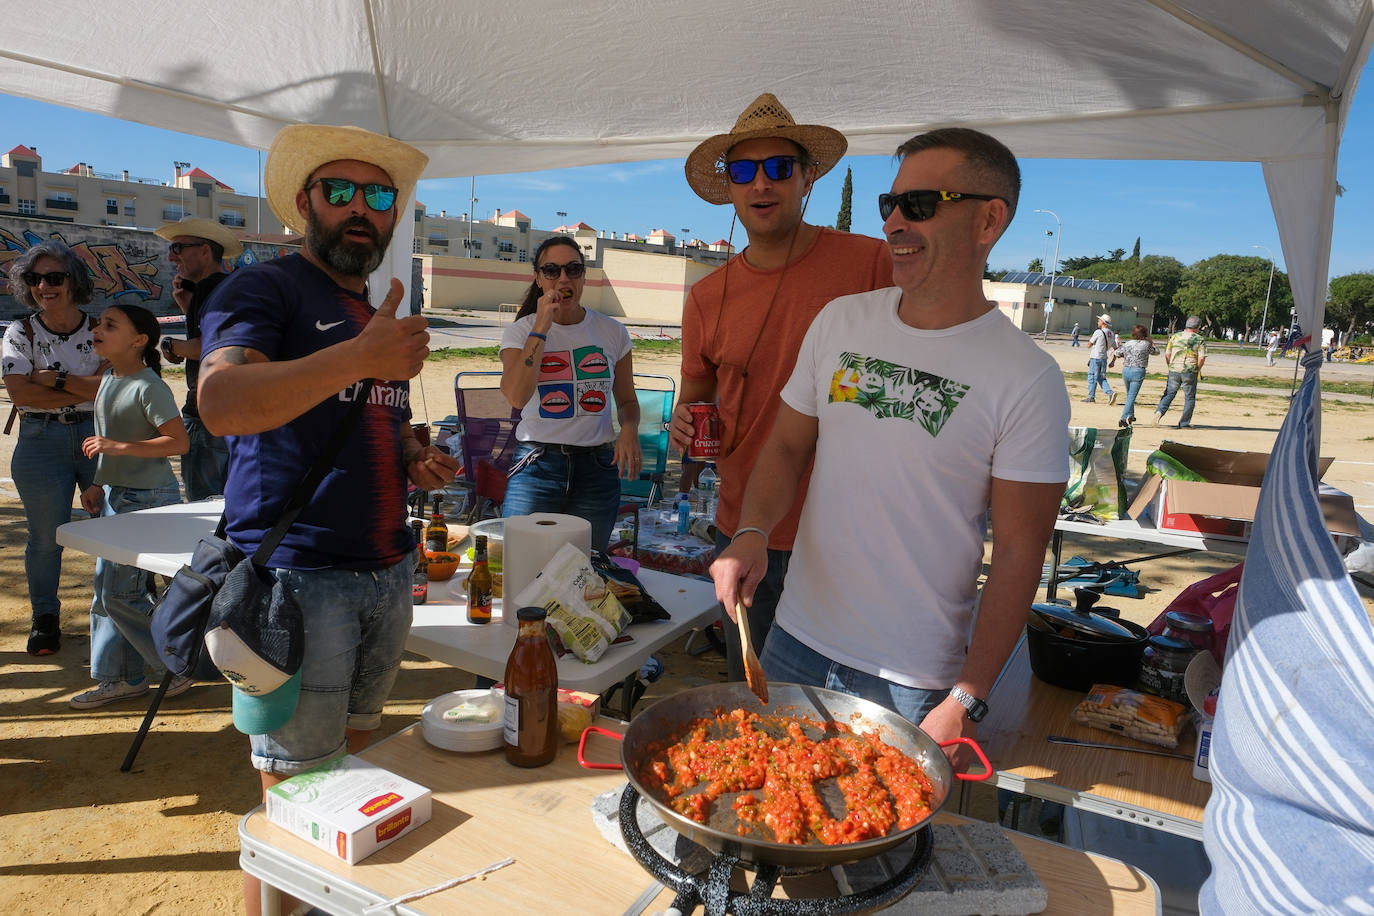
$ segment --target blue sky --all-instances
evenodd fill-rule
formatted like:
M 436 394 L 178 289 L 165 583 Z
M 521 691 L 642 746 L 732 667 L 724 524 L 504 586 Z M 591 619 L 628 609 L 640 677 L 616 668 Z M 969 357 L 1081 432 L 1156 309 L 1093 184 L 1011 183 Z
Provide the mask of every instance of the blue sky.
M 1131 249 L 1138 235 L 1144 254 L 1170 255 L 1187 264 L 1220 253 L 1268 257 L 1257 245 L 1269 246 L 1282 270 L 1283 256 L 1259 165 L 1251 163 L 1225 163 L 1022 159 L 1023 189 L 1017 217 L 989 259 L 994 268 L 1024 269 L 1030 259 L 1053 256 L 1055 220 L 1033 210 L 1053 209 L 1063 222 L 1060 258 Z M 662 227 L 680 238 L 699 237 L 709 242 L 729 236 L 731 209 L 701 202 L 686 186 L 680 160 L 620 164 L 476 178 L 474 213 L 485 219 L 496 210 L 521 209 L 538 228 L 551 228 L 564 222 L 583 221 L 598 229 L 643 235 Z M 38 148 L 48 172 L 86 161 L 97 170 L 171 181 L 173 160 L 188 161 L 245 194 L 257 193 L 259 155 L 254 150 L 0 94 L 0 150 L 20 144 Z M 1374 269 L 1374 132 L 1374 80 L 1367 66 L 1344 133 L 1338 177 L 1346 192 L 1337 200 L 1330 275 Z M 808 208 L 808 221 L 827 225 L 835 222 L 846 165 L 854 168 L 854 232 L 881 234 L 875 195 L 889 189 L 896 165 L 888 156 L 848 157 L 817 184 Z M 451 217 L 469 211 L 469 178 L 422 181 L 418 198 L 435 214 L 445 209 Z M 721 130 L 733 123 L 735 112 L 722 112 Z

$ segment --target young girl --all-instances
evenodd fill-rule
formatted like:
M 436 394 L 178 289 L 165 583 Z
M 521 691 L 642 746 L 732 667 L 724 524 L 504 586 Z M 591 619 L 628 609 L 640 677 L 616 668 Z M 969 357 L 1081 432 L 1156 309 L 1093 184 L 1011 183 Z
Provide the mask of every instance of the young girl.
M 95 401 L 95 435 L 83 441 L 83 454 L 98 460 L 94 485 L 82 492 L 81 503 L 91 514 L 111 515 L 180 502 L 180 493 L 168 456 L 184 454 L 190 443 L 173 393 L 160 376 L 159 327 L 151 311 L 135 305 L 115 305 L 106 308 L 93 332 L 94 350 L 111 365 L 101 379 Z M 152 574 L 135 567 L 98 559 L 91 612 L 91 672 L 98 686 L 69 700 L 73 708 L 86 709 L 148 693 L 144 660 L 157 671 L 165 671 L 153 646 L 149 625 L 154 599 Z M 165 696 L 177 695 L 192 685 L 189 678 L 172 682 Z

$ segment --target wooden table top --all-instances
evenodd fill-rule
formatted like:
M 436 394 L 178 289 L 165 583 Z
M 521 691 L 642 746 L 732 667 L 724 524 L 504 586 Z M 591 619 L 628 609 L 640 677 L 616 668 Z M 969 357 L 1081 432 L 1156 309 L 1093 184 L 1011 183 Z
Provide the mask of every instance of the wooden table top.
M 1049 685 L 1032 676 L 1027 646 L 1023 638 L 989 699 L 990 714 L 979 726 L 977 738 L 998 773 L 998 784 L 1010 789 L 1005 776 L 1025 781 L 1025 793 L 1076 805 L 1077 800 L 1063 798 L 1064 790 L 1071 794 L 1187 822 L 1195 822 L 1199 831 L 1205 805 L 1210 795 L 1210 784 L 1193 778 L 1191 761 L 1120 751 L 1085 748 L 1049 743 L 1045 736 L 1053 734 L 1089 741 L 1156 750 L 1160 747 L 1076 723 L 1070 713 L 1086 694 Z M 1176 751 L 1190 755 L 1197 736 L 1190 730 Z M 1100 804 L 1092 809 L 1108 814 Z
M 430 788 L 434 797 L 432 821 L 352 867 L 268 822 L 261 807 L 243 820 L 240 830 L 257 848 L 255 854 L 299 863 L 390 898 L 445 882 L 511 856 L 515 864 L 476 880 L 415 901 L 408 905 L 425 913 L 514 913 L 546 911 L 553 900 L 560 910 L 577 913 L 622 913 L 655 881 L 634 859 L 600 837 L 589 809 L 595 796 L 625 783 L 619 770 L 586 770 L 577 765 L 575 745 L 563 745 L 554 764 L 526 770 L 508 766 L 501 751 L 459 755 L 427 745 L 416 726 L 364 752 L 366 759 Z M 1158 889 L 1144 874 L 1119 862 L 1012 832 L 1008 834 L 1049 890 L 1049 914 L 1115 913 L 1156 914 Z M 589 757 L 618 761 L 619 747 L 606 738 L 589 745 Z M 645 911 L 664 910 L 672 901 L 672 892 L 663 890 Z M 940 815 L 947 823 L 965 820 L 953 815 Z M 614 729 L 618 724 L 604 718 L 599 724 Z

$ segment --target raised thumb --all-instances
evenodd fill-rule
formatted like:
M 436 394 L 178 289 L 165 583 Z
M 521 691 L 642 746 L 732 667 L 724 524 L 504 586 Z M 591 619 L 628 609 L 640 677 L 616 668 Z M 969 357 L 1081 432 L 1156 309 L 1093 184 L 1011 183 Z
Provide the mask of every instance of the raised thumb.
M 404 288 L 399 279 L 392 277 L 388 293 L 375 312 L 374 317 L 396 318 L 398 307 L 404 295 Z

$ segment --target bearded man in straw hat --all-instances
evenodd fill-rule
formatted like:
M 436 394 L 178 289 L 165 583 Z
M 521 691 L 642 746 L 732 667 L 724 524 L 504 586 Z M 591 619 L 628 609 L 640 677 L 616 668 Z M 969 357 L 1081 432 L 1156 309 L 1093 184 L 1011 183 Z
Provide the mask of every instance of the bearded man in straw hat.
M 891 285 L 891 261 L 882 241 L 808 224 L 802 219 L 814 183 L 836 165 L 848 147 L 844 136 L 830 127 L 797 123 L 774 95 L 765 92 L 740 115 L 731 131 L 705 139 L 686 160 L 686 181 L 699 196 L 713 204 L 731 204 L 749 239 L 746 249 L 691 288 L 683 312 L 682 391 L 669 428 L 674 447 L 685 450 L 692 437 L 692 423 L 686 404 L 716 401 L 722 422 L 722 449 L 716 464 L 721 477 L 717 514 L 719 551 L 737 537 L 753 538 L 768 546 L 769 570 L 751 605 L 750 626 L 756 651 L 763 651 L 785 574 L 808 481 L 803 474 L 789 511 L 768 530 L 738 528 L 743 489 L 778 409 L 778 393 L 790 373 L 804 333 L 821 308 L 837 297 Z M 739 644 L 732 617 L 722 612 L 730 679 L 745 678 Z
M 409 384 L 428 354 L 426 324 L 422 316 L 396 317 L 404 287 L 394 278 L 383 303 L 374 311 L 366 294 L 367 278 L 380 262 L 428 157 L 407 144 L 356 128 L 297 125 L 282 129 L 269 150 L 265 171 L 268 202 L 285 225 L 304 234 L 302 252 L 237 270 L 214 291 L 202 320 L 203 348 L 199 409 L 209 429 L 228 437 L 229 459 L 225 496 L 226 537 L 249 556 L 282 514 L 284 504 L 347 415 L 365 379 L 374 386 L 333 465 L 267 564 L 301 605 L 307 636 L 299 677 L 261 696 L 234 689 L 234 725 L 251 736 L 252 758 L 265 788 L 338 754 L 365 746 L 395 679 L 412 615 L 411 581 L 416 550 L 404 507 L 408 481 L 427 491 L 441 487 L 457 469 L 456 461 L 435 447 L 421 445 L 412 435 Z M 259 898 L 249 890 L 247 901 L 253 911 Z
M 182 477 L 188 501 L 199 501 L 222 493 L 228 455 L 225 440 L 208 432 L 200 418 L 196 400 L 201 351 L 200 319 L 210 295 L 226 276 L 221 268 L 225 258 L 236 259 L 243 253 L 242 243 L 222 224 L 205 218 L 188 218 L 156 229 L 154 234 L 169 241 L 168 258 L 177 268 L 173 281 L 173 298 L 186 320 L 185 339 L 164 336 L 161 341 L 163 356 L 172 364 L 186 363 L 185 376 L 187 391 L 182 413 L 189 439 L 189 449 L 181 458 Z
M 1021 181 L 1016 159 L 1002 143 L 978 131 L 951 127 L 916 136 L 897 149 L 902 162 L 889 193 L 878 196 L 897 287 L 846 297 L 827 306 L 807 332 L 769 437 L 747 486 L 739 524 L 767 529 L 786 513 L 797 484 L 814 456 L 814 486 L 807 497 L 774 631 L 761 659 L 767 678 L 840 690 L 882 704 L 911 720 L 939 742 L 975 733 L 993 683 L 1023 630 L 1068 474 L 1069 401 L 1058 365 L 983 295 L 982 276 L 987 257 L 1015 212 Z M 750 602 L 767 562 L 759 540 L 738 538 L 711 568 L 718 596 L 727 607 Z M 988 517 L 995 519 L 991 560 L 985 585 L 979 590 Z

